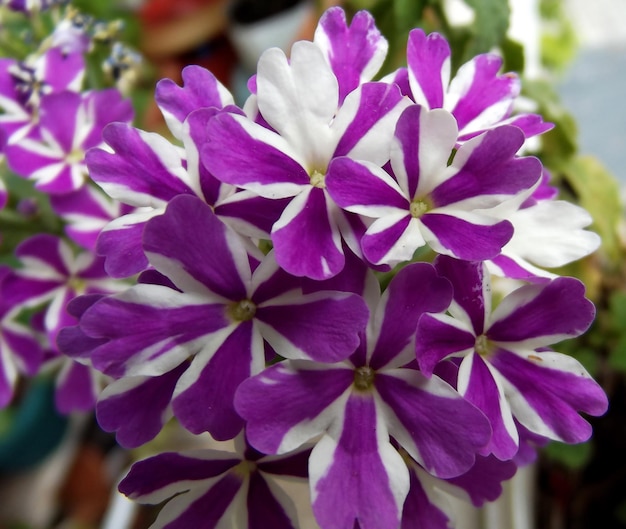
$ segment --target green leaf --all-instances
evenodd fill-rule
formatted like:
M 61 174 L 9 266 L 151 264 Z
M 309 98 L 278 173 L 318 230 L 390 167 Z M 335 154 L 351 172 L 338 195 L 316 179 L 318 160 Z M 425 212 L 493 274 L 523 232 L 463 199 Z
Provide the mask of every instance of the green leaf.
M 500 46 L 503 58 L 503 70 L 506 72 L 523 72 L 525 64 L 524 52 L 524 48 L 522 44 L 514 40 L 505 37 Z
M 414 27 L 419 21 L 422 15 L 422 12 L 426 3 L 425 0 L 394 0 L 393 6 L 395 21 L 397 28 L 401 30 L 408 30 Z
M 468 60 L 478 54 L 487 52 L 494 47 L 499 45 L 504 40 L 509 25 L 510 11 L 508 0 L 466 0 L 466 3 L 474 10 L 475 16 L 475 20 L 472 27 L 473 33 L 468 46 L 465 51 L 465 60 Z
M 553 442 L 544 448 L 544 453 L 550 458 L 561 463 L 566 466 L 573 469 L 579 469 L 585 466 L 591 457 L 592 449 L 591 443 L 586 443 L 571 445 L 558 442 Z

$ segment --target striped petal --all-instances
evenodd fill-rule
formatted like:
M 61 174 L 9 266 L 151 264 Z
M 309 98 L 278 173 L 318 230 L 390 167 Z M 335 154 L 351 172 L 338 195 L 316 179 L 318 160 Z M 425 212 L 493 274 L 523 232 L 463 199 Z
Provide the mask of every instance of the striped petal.
M 422 29 L 413 29 L 409 34 L 407 49 L 407 61 L 409 76 L 409 81 L 413 98 L 416 103 L 429 109 L 440 108 L 444 107 L 444 99 L 450 78 L 450 48 L 444 37 L 436 32 L 427 36 Z
M 162 113 L 169 128 L 176 138 L 182 139 L 183 134 L 183 124 L 188 115 L 195 110 L 206 107 L 223 108 L 234 103 L 233 97 L 229 92 L 216 78 L 211 72 L 199 66 L 190 65 L 183 68 L 181 74 L 184 86 L 179 86 L 170 79 L 162 79 L 157 83 L 155 91 L 155 99 Z
M 324 190 L 310 186 L 293 199 L 285 209 L 279 220 L 274 225 L 271 236 L 278 264 L 292 275 L 321 280 L 334 276 L 343 269 L 345 262 L 341 241 L 341 237 L 332 212 L 334 205 Z
M 344 529 L 358 525 L 362 529 L 396 529 L 399 525 L 402 506 L 409 489 L 409 477 L 407 468 L 402 458 L 389 442 L 387 430 L 377 410 L 374 398 L 370 395 L 353 394 L 346 402 L 341 424 L 337 426 L 336 431 L 326 435 L 317 443 L 310 456 L 310 481 L 313 511 L 322 529 Z
M 382 66 L 388 50 L 388 44 L 375 25 L 375 21 L 371 14 L 366 11 L 360 11 L 355 14 L 350 24 L 347 24 L 345 12 L 341 8 L 335 7 L 325 11 L 321 18 L 315 31 L 314 40 L 315 44 L 321 48 L 337 79 L 339 86 L 339 99 L 342 103 L 347 94 L 355 89 L 364 82 L 370 81 Z
M 235 397 L 235 408 L 247 422 L 247 436 L 251 444 L 257 449 L 267 454 L 284 453 L 296 448 L 324 432 L 336 417 L 337 411 L 341 409 L 346 397 L 342 397 L 350 387 L 353 381 L 353 371 L 341 365 L 331 366 L 302 361 L 286 361 L 265 369 L 262 373 L 243 382 L 240 386 Z
M 444 478 L 455 477 L 465 472 L 474 464 L 476 453 L 483 449 L 490 439 L 491 429 L 487 420 L 480 411 L 464 399 L 450 386 L 437 377 L 428 379 L 419 372 L 409 369 L 392 369 L 377 374 L 375 380 L 376 389 L 385 405 L 384 411 L 386 423 L 389 427 L 389 434 L 417 461 L 433 475 Z

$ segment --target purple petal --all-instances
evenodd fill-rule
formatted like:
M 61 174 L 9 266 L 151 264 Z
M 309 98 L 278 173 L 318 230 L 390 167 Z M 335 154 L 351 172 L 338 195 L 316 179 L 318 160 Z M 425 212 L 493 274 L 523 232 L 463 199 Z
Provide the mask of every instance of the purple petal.
M 242 477 L 233 472 L 222 477 L 207 490 L 205 486 L 175 497 L 160 511 L 158 519 L 163 529 L 188 529 L 192 527 L 202 527 L 208 529 L 219 529 L 221 524 L 228 523 L 238 525 L 235 520 L 246 514 L 241 512 L 244 508 L 243 502 L 245 498 Z
M 341 8 L 335 7 L 325 11 L 320 20 L 315 33 L 314 41 L 323 51 L 339 83 L 340 103 L 344 100 L 347 94 L 354 90 L 361 84 L 372 79 L 382 65 L 386 55 L 388 47 L 387 42 L 376 27 L 374 18 L 367 11 L 360 11 L 355 14 L 349 26 L 347 25 L 345 13 Z
M 73 90 L 77 90 L 71 85 L 77 85 L 81 80 L 84 73 L 85 65 L 84 57 L 82 53 L 64 53 L 60 47 L 52 47 L 45 52 L 43 63 L 43 75 L 46 83 L 52 87 L 53 92 L 57 92 L 68 89 Z
M 235 396 L 235 408 L 247 422 L 247 436 L 251 444 L 261 452 L 269 454 L 286 452 L 297 447 L 326 430 L 334 416 L 332 406 L 351 385 L 353 381 L 353 370 L 344 368 L 333 368 L 302 361 L 287 361 L 268 368 L 260 374 L 245 381 L 241 384 Z
M 434 189 L 431 195 L 433 202 L 439 207 L 471 199 L 481 201 L 476 207 L 487 208 L 499 204 L 502 200 L 502 196 L 512 196 L 531 187 L 542 177 L 542 166 L 538 159 L 531 157 L 515 157 L 517 152 L 524 142 L 524 136 L 520 129 L 510 126 L 501 126 L 469 141 L 460 147 L 453 160 L 452 165 L 458 172 Z
M 3 358 L 9 357 L 13 357 L 20 371 L 29 376 L 33 376 L 39 371 L 43 358 L 43 351 L 41 346 L 32 330 L 17 324 L 5 321 L 1 327 L 2 342 L 0 342 L 0 346 L 3 350 Z
M 473 505 L 479 507 L 488 501 L 493 501 L 499 498 L 503 489 L 501 483 L 513 477 L 517 469 L 517 465 L 512 461 L 501 461 L 493 456 L 484 457 L 478 456 L 474 465 L 469 471 L 462 475 L 448 480 L 448 482 L 465 490 L 469 496 Z
M 252 278 L 251 294 L 250 298 L 257 307 L 274 299 L 284 295 L 292 291 L 300 291 L 302 284 L 302 279 L 289 274 L 279 267 L 275 260 L 273 251 L 270 251 L 256 268 L 253 273 Z M 314 290 L 316 291 L 325 289 L 320 287 Z
M 147 268 L 149 263 L 145 255 L 141 244 L 145 225 L 145 216 L 130 215 L 123 216 L 108 224 L 99 234 L 96 245 L 97 253 L 105 257 L 105 270 L 111 277 L 120 278 L 129 277 Z
M 78 93 L 67 91 L 50 94 L 43 97 L 40 106 L 40 123 L 41 127 L 50 133 L 55 141 L 61 148 L 63 153 L 67 154 L 71 153 L 75 143 L 75 137 L 77 133 L 76 127 L 80 125 L 78 121 L 79 110 L 83 102 L 83 97 Z
M 364 162 L 359 162 L 347 157 L 333 159 L 329 167 L 325 182 L 330 196 L 339 207 L 373 217 L 381 216 L 387 211 L 404 210 L 409 211 L 409 200 L 402 193 L 395 182 L 377 166 Z
M 289 476 L 301 478 L 308 478 L 308 469 L 309 459 L 312 448 L 311 446 L 305 446 L 304 448 L 281 456 L 266 456 L 255 451 L 258 454 L 262 456 L 257 462 L 258 467 L 263 473 L 272 474 L 279 476 Z M 248 454 L 245 458 L 249 459 Z
M 254 364 L 259 364 L 259 359 L 263 362 L 263 349 L 258 335 L 253 334 L 253 325 L 250 321 L 240 323 L 210 357 L 202 352 L 196 356 L 178 384 L 172 401 L 174 413 L 184 427 L 193 433 L 198 434 L 207 431 L 217 440 L 225 440 L 234 438 L 244 426 L 244 422 L 236 412 L 233 405 L 234 395 L 239 385 L 256 371 Z
M 492 360 L 492 364 L 502 375 L 510 385 L 507 391 L 515 417 L 532 432 L 568 443 L 576 443 L 585 441 L 591 436 L 591 426 L 576 412 L 580 411 L 597 417 L 606 411 L 608 404 L 607 396 L 599 385 L 591 379 L 579 362 L 569 356 L 551 352 L 537 353 L 526 358 L 504 350 L 499 350 Z
M 427 482 L 423 485 L 419 478 L 414 465 L 410 465 L 410 489 L 404 504 L 400 529 L 442 529 L 450 527 L 450 519 L 446 513 L 438 506 L 432 502 L 426 493 L 425 488 L 430 488 L 431 484 Z
M 438 276 L 436 271 L 432 265 L 425 263 L 414 263 L 402 269 L 392 280 L 386 290 L 376 312 L 373 321 L 380 323 L 375 326 L 378 336 L 374 346 L 369 365 L 374 369 L 379 369 L 383 366 L 387 365 L 408 346 L 415 335 L 418 321 L 421 315 L 427 312 L 439 312 L 447 309 L 452 297 L 452 289 L 450 283 L 445 279 Z
M 519 127 L 523 131 L 526 138 L 541 134 L 550 130 L 555 127 L 553 123 L 544 122 L 542 116 L 537 114 L 520 114 L 513 117 L 506 121 L 506 123 Z
M 216 215 L 238 233 L 254 238 L 269 239 L 272 227 L 278 220 L 290 200 L 289 198 L 273 200 L 261 197 L 249 191 L 239 191 L 219 203 L 214 209 Z
M 113 198 L 138 206 L 153 206 L 167 201 L 178 194 L 195 194 L 185 182 L 186 172 L 178 151 L 164 138 L 154 133 L 143 132 L 124 123 L 111 123 L 104 128 L 103 135 L 104 139 L 114 152 L 96 148 L 87 152 L 86 161 L 91 178 L 102 187 Z
M 291 201 L 272 230 L 272 238 L 277 263 L 293 276 L 304 276 L 319 280 L 326 279 L 335 275 L 343 269 L 345 262 L 339 231 L 329 209 L 334 206 L 322 189 L 311 187 Z
M 431 192 L 440 176 L 447 166 L 456 143 L 458 128 L 452 115 L 445 110 L 437 109 L 429 111 L 422 107 L 413 105 L 404 110 L 397 123 L 391 148 L 391 164 L 394 173 L 401 187 L 409 200 L 420 198 L 424 195 Z
M 416 354 L 420 369 L 426 376 L 431 376 L 437 363 L 449 356 L 462 353 L 466 354 L 474 350 L 476 335 L 468 328 L 459 323 L 459 321 L 446 315 L 435 315 L 425 314 L 420 317 L 417 328 L 416 349 Z
M 381 166 L 389 160 L 389 147 L 397 120 L 401 113 L 409 104 L 408 100 L 402 96 L 398 86 L 380 82 L 363 84 L 348 96 L 332 122 L 331 129 L 339 138 L 333 157 L 347 155 L 355 159 L 367 160 Z
M 473 130 L 485 128 L 507 117 L 510 112 L 514 100 L 520 93 L 520 81 L 516 75 L 512 74 L 497 75 L 503 60 L 495 54 L 480 54 L 460 67 L 455 77 L 450 84 L 449 95 L 458 99 L 453 109 L 450 109 L 458 121 L 460 130 L 467 129 Z
M 488 274 L 482 262 L 463 261 L 445 256 L 438 256 L 434 263 L 439 274 L 446 278 L 452 283 L 454 291 L 454 305 L 451 312 L 455 318 L 470 322 L 475 335 L 479 336 L 484 332 L 486 319 L 491 313 L 491 287 Z
M 426 36 L 422 29 L 414 29 L 410 32 L 407 47 L 407 59 L 409 78 L 413 99 L 418 104 L 430 109 L 443 107 L 445 94 L 450 76 L 450 48 L 445 38 L 436 32 Z
M 38 127 L 28 134 L 22 134 L 13 124 L 5 122 L 1 122 L 7 138 L 7 140 L 3 147 L 3 152 L 10 169 L 20 176 L 28 178 L 34 178 L 48 169 L 48 166 L 52 166 L 57 172 L 62 163 L 63 154 L 60 149 L 49 145 L 42 139 L 40 130 Z M 17 141 L 13 136 L 17 135 Z
M 116 432 L 116 438 L 119 444 L 125 448 L 134 448 L 140 446 L 153 439 L 161 430 L 165 422 L 171 415 L 168 411 L 171 397 L 178 379 L 188 366 L 182 363 L 179 367 L 159 377 L 128 377 L 112 383 L 105 388 L 98 400 L 96 411 L 98 423 L 102 429 L 108 432 Z
M 282 198 L 294 195 L 300 191 L 302 186 L 309 185 L 310 178 L 303 166 L 290 154 L 291 150 L 280 136 L 262 127 L 251 122 L 244 117 L 224 113 L 216 116 L 207 125 L 207 133 L 208 141 L 201 150 L 201 159 L 207 169 L 221 181 L 254 191 L 268 198 Z
M 48 274 L 57 275 L 61 277 L 70 275 L 67 262 L 70 251 L 69 246 L 59 237 L 47 234 L 37 234 L 25 240 L 17 246 L 15 254 L 28 268 L 33 268 L 48 269 Z
M 432 233 L 434 237 L 424 237 L 429 244 L 435 251 L 468 261 L 480 261 L 490 259 L 498 255 L 513 235 L 514 230 L 512 224 L 508 221 L 497 221 L 493 218 L 464 215 L 453 215 L 438 213 L 426 213 L 421 219 L 424 226 Z M 464 217 L 471 219 L 467 221 Z
M 475 456 L 489 441 L 491 433 L 490 426 L 484 415 L 476 408 L 465 400 L 450 386 L 436 377 L 427 380 L 420 372 L 407 369 L 398 369 L 376 374 L 375 385 L 380 396 L 389 408 L 394 417 L 387 419 L 390 435 L 417 461 L 435 476 L 446 478 L 455 477 L 467 471 L 474 464 Z
M 83 127 L 89 126 L 89 131 L 82 130 L 86 135 L 80 144 L 83 150 L 102 145 L 103 140 L 102 137 L 102 132 L 105 126 L 112 122 L 121 122 L 130 124 L 133 119 L 133 108 L 130 100 L 123 98 L 120 92 L 114 88 L 100 90 L 93 90 L 83 94 L 83 107 L 93 112 L 92 121 L 80 122 Z
M 90 356 L 94 366 L 99 370 L 115 377 L 126 375 L 161 375 L 174 368 L 202 347 L 202 338 L 228 325 L 223 304 L 190 304 L 189 297 L 169 288 L 155 285 L 137 285 L 121 295 L 105 298 L 97 302 L 85 312 L 80 321 L 81 330 L 92 338 L 109 340 L 91 352 Z M 118 322 L 128 322 L 124 326 Z
M 295 359 L 310 359 L 320 362 L 339 362 L 353 353 L 359 344 L 359 332 L 365 328 L 369 314 L 367 307 L 360 296 L 344 293 L 322 293 L 303 296 L 298 293 L 280 303 L 259 306 L 256 315 L 263 336 L 280 356 Z
M 61 413 L 66 414 L 78 411 L 91 411 L 95 405 L 100 388 L 94 379 L 95 374 L 91 368 L 69 359 L 65 359 L 65 364 L 61 371 L 57 380 L 57 388 L 55 394 L 55 403 L 56 407 Z
M 162 79 L 157 84 L 155 92 L 155 99 L 166 120 L 169 127 L 176 137 L 181 137 L 182 125 L 188 115 L 195 110 L 205 107 L 211 107 L 222 108 L 233 103 L 232 96 L 228 91 L 216 78 L 211 72 L 199 66 L 189 65 L 182 70 L 183 87 L 178 86 L 172 79 Z
M 253 472 L 250 476 L 247 501 L 248 519 L 248 524 L 247 529 L 266 529 L 269 527 L 277 529 L 297 529 L 297 524 L 291 519 L 285 508 L 274 494 L 263 476 L 260 472 Z
M 170 201 L 164 214 L 153 218 L 146 224 L 143 235 L 143 248 L 155 268 L 168 277 L 182 290 L 186 290 L 185 284 L 192 290 L 196 290 L 190 281 L 196 281 L 223 297 L 236 301 L 246 299 L 247 293 L 245 281 L 249 279 L 250 274 L 245 250 L 237 235 L 229 229 L 217 218 L 208 205 L 195 196 L 178 196 Z
M 310 469 L 313 512 L 322 529 L 339 529 L 352 528 L 357 524 L 362 529 L 395 529 L 399 526 L 402 505 L 409 488 L 409 477 L 405 463 L 396 450 L 390 445 L 384 428 L 379 419 L 374 399 L 370 396 L 352 395 L 347 401 L 340 435 L 338 441 L 327 435 L 314 448 L 310 458 Z
M 119 484 L 119 490 L 128 497 L 141 501 L 155 501 L 151 498 L 156 497 L 156 502 L 166 499 L 176 493 L 181 492 L 198 482 L 219 476 L 238 464 L 242 461 L 235 454 L 210 450 L 204 450 L 200 452 L 186 452 L 182 453 L 170 452 L 160 454 L 134 463 L 129 472 Z
M 491 440 L 482 453 L 485 455 L 491 453 L 500 460 L 510 460 L 518 450 L 518 434 L 513 421 L 510 408 L 502 388 L 486 362 L 479 354 L 470 354 L 463 360 L 459 372 L 458 388 L 466 400 L 481 410 L 489 420 L 492 430 Z
M 364 256 L 367 261 L 376 265 L 384 264 L 393 265 L 410 260 L 416 249 L 424 245 L 424 240 L 421 235 L 419 226 L 408 212 L 388 215 L 384 218 L 378 220 L 371 225 L 361 239 L 361 244 Z
M 367 301 L 372 295 L 378 300 L 380 287 L 377 280 L 370 271 L 368 266 L 349 249 L 345 249 L 346 264 L 340 273 L 326 280 L 320 281 L 305 278 L 302 284 L 303 292 L 308 293 L 317 292 L 321 290 L 331 290 L 343 292 L 351 292 L 360 295 Z
M 492 324 L 487 332 L 490 339 L 503 342 L 518 342 L 532 339 L 534 347 L 550 345 L 561 340 L 578 336 L 586 331 L 595 317 L 595 306 L 584 297 L 585 287 L 581 281 L 575 278 L 561 277 L 543 285 L 526 285 L 506 297 L 493 314 Z
M 95 186 L 86 185 L 73 192 L 51 195 L 50 200 L 53 210 L 68 223 L 65 229 L 67 235 L 79 245 L 91 251 L 95 250 L 97 236 L 107 223 L 119 216 L 123 207 L 111 199 Z

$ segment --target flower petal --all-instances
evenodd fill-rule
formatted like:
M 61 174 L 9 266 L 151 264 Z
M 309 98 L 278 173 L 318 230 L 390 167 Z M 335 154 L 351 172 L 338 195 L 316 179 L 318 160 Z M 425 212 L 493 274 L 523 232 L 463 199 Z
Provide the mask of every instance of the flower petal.
M 518 421 L 532 432 L 553 439 L 569 443 L 577 443 L 585 441 L 591 436 L 591 426 L 576 412 L 580 411 L 595 416 L 603 415 L 608 406 L 607 397 L 603 390 L 589 375 L 581 364 L 570 356 L 552 352 L 537 353 L 525 358 L 509 351 L 499 350 L 492 360 L 492 364 L 501 374 L 505 380 L 505 391 L 513 412 Z
M 181 74 L 184 86 L 179 86 L 170 79 L 162 79 L 157 83 L 155 91 L 155 99 L 164 117 L 169 128 L 179 140 L 182 136 L 182 125 L 188 115 L 195 110 L 206 107 L 212 107 L 221 108 L 234 103 L 232 95 L 216 78 L 211 72 L 199 66 L 190 65 L 183 68 Z
M 392 363 L 395 367 L 401 361 L 395 358 L 411 344 L 416 332 L 417 323 L 421 315 L 427 312 L 440 312 L 447 308 L 452 297 L 452 288 L 447 280 L 438 276 L 433 266 L 427 263 L 414 263 L 405 267 L 394 276 L 384 293 L 374 315 L 371 332 L 377 338 L 372 350 L 369 366 L 377 370 Z M 409 362 L 415 353 L 409 349 Z
M 346 95 L 363 83 L 372 79 L 384 62 L 388 47 L 388 43 L 376 27 L 374 18 L 366 11 L 360 11 L 355 14 L 348 27 L 345 13 L 342 8 L 334 7 L 326 10 L 320 19 L 314 35 L 314 43 L 321 48 L 337 79 L 339 86 L 339 98 L 341 102 L 345 99 Z
M 166 421 L 171 417 L 170 402 L 175 385 L 181 375 L 188 366 L 184 363 L 171 371 L 158 377 L 125 377 L 108 385 L 100 395 L 96 407 L 96 411 L 98 423 L 102 429 L 108 432 L 116 432 L 116 441 L 125 448 L 134 448 L 140 446 L 153 439 L 161 430 Z
M 309 186 L 306 190 L 293 199 L 283 212 L 278 222 L 274 225 L 271 236 L 278 264 L 289 273 L 296 276 L 303 276 L 319 280 L 326 279 L 335 275 L 343 269 L 345 262 L 339 230 L 333 217 L 332 208 L 337 208 L 322 189 Z
M 337 435 L 325 435 L 317 444 L 310 455 L 310 481 L 313 511 L 322 529 L 343 529 L 357 526 L 363 529 L 396 529 L 399 523 L 403 503 L 409 488 L 408 470 L 402 458 L 389 442 L 387 431 L 377 412 L 375 401 L 371 396 L 354 394 L 347 401 L 342 423 L 337 429 Z
M 416 103 L 429 109 L 442 108 L 444 104 L 444 98 L 450 78 L 450 49 L 445 37 L 435 32 L 427 36 L 422 29 L 413 29 L 409 34 L 407 49 L 407 61 L 410 85 L 413 99 Z
M 262 373 L 243 382 L 235 395 L 235 407 L 238 412 L 247 422 L 247 437 L 254 447 L 264 453 L 271 454 L 288 452 L 325 431 L 332 421 L 336 414 L 335 410 L 342 405 L 342 397 L 353 381 L 353 371 L 341 365 L 335 367 L 303 361 L 287 361 L 265 369 Z
M 193 433 L 198 434 L 207 431 L 217 440 L 225 440 L 234 438 L 244 426 L 244 422 L 234 410 L 233 402 L 235 392 L 241 382 L 262 369 L 264 363 L 263 344 L 259 335 L 254 331 L 252 322 L 241 322 L 216 350 L 212 348 L 201 352 L 195 356 L 189 367 L 181 377 L 176 387 L 172 403 L 174 413 L 184 427 Z
M 433 475 L 444 478 L 455 477 L 467 471 L 474 463 L 476 453 L 480 451 L 490 439 L 491 429 L 484 415 L 476 408 L 464 399 L 450 386 L 437 377 L 426 379 L 420 372 L 407 369 L 394 369 L 376 374 L 375 382 L 376 388 L 385 405 L 385 415 L 390 435 L 417 461 Z
M 152 265 L 176 284 L 183 291 L 195 292 L 210 291 L 233 301 L 240 301 L 247 298 L 248 284 L 251 275 L 247 254 L 239 237 L 218 219 L 209 206 L 197 197 L 184 195 L 176 197 L 170 201 L 164 214 L 153 218 L 146 225 L 143 235 L 143 248 Z

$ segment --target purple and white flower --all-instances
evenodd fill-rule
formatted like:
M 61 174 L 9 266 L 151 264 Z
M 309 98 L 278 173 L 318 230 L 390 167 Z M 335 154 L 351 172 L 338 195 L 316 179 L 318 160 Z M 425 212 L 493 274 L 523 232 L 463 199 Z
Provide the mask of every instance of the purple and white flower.
M 0 296 L 13 313 L 23 309 L 34 309 L 35 313 L 31 323 L 31 340 L 37 339 L 45 345 L 37 369 L 58 370 L 55 398 L 59 411 L 66 413 L 76 410 L 91 410 L 103 385 L 102 376 L 87 366 L 80 365 L 68 358 L 60 355 L 56 345 L 56 339 L 60 329 L 76 324 L 75 317 L 65 309 L 69 301 L 82 294 L 109 293 L 120 291 L 124 287 L 119 281 L 110 279 L 104 270 L 102 259 L 87 251 L 76 254 L 63 239 L 47 234 L 40 234 L 27 239 L 18 246 L 15 253 L 23 266 L 8 273 L 0 285 Z
M 541 177 L 541 164 L 536 158 L 515 156 L 525 139 L 517 127 L 505 126 L 496 128 L 466 142 L 456 152 L 457 125 L 451 114 L 441 109 L 429 111 L 419 106 L 411 106 L 404 111 L 398 121 L 391 149 L 391 167 L 393 176 L 374 164 L 343 157 L 332 161 L 326 181 L 329 194 L 339 206 L 349 211 L 375 219 L 361 239 L 363 254 L 372 263 L 393 265 L 411 259 L 416 249 L 428 244 L 434 251 L 462 259 L 482 260 L 496 257 L 514 233 L 511 223 L 501 217 L 489 215 L 491 209 L 532 187 Z M 455 154 L 450 166 L 447 161 Z
M 550 439 L 573 443 L 585 441 L 591 434 L 591 426 L 579 415 L 579 411 L 592 415 L 602 415 L 607 409 L 607 398 L 601 387 L 593 380 L 581 364 L 572 357 L 552 351 L 549 346 L 564 339 L 576 337 L 586 331 L 596 314 L 593 304 L 584 297 L 584 286 L 578 279 L 561 277 L 547 283 L 522 286 L 504 298 L 492 313 L 490 279 L 484 263 L 460 261 L 440 255 L 435 263 L 438 271 L 453 283 L 454 299 L 447 314 L 425 314 L 419 320 L 416 345 L 417 360 L 423 373 L 429 377 L 440 361 L 455 357 L 462 357 L 458 373 L 457 389 L 464 397 L 482 410 L 492 423 L 493 435 L 487 451 L 500 459 L 510 459 L 518 452 L 519 436 L 514 419 L 531 432 Z
M 120 93 L 114 89 L 81 93 L 65 91 L 44 96 L 39 106 L 39 118 L 36 136 L 24 137 L 18 142 L 6 144 L 5 152 L 9 167 L 18 174 L 36 181 L 35 188 L 51 194 L 67 193 L 76 190 L 85 185 L 88 175 L 84 159 L 86 150 L 102 144 L 102 131 L 105 125 L 113 121 L 129 122 L 132 118 L 133 112 L 130 102 L 122 98 Z
M 545 132 L 554 126 L 549 123 L 545 123 L 539 114 L 522 114 L 511 117 L 514 102 L 520 91 L 521 83 L 516 74 L 498 74 L 503 60 L 495 54 L 481 54 L 461 66 L 451 81 L 451 51 L 447 41 L 439 32 L 426 35 L 422 29 L 414 29 L 410 32 L 407 47 L 407 61 L 408 69 L 401 68 L 395 74 L 388 76 L 385 80 L 398 83 L 415 102 L 427 109 L 443 108 L 449 111 L 457 121 L 459 132 L 459 141 L 464 141 L 491 128 L 505 124 L 515 125 L 523 130 L 525 137 L 530 137 Z
M 156 504 L 167 501 L 151 529 L 165 528 L 180 529 L 195 527 L 206 529 L 219 529 L 223 527 L 236 527 L 240 529 L 295 529 L 299 527 L 296 511 L 293 501 L 277 482 L 277 478 L 287 479 L 289 483 L 304 482 L 307 476 L 307 461 L 310 451 L 307 447 L 293 453 L 280 456 L 266 456 L 247 446 L 242 446 L 236 453 L 208 449 L 191 451 L 162 453 L 135 463 L 118 487 L 120 491 L 140 503 Z
M 243 382 L 236 393 L 235 407 L 247 421 L 247 436 L 252 445 L 263 452 L 283 454 L 310 440 L 318 439 L 308 463 L 313 511 L 322 529 L 345 529 L 358 523 L 361 529 L 394 529 L 399 526 L 404 502 L 410 487 L 410 478 L 406 463 L 390 440 L 390 436 L 431 474 L 444 478 L 456 477 L 465 472 L 474 464 L 476 454 L 488 443 L 491 431 L 483 414 L 466 401 L 447 383 L 435 376 L 429 379 L 407 365 L 413 358 L 415 324 L 421 314 L 445 310 L 451 298 L 450 282 L 438 276 L 430 263 L 416 263 L 403 268 L 394 278 L 378 302 L 374 300 L 369 324 L 352 356 L 343 362 L 331 363 L 297 360 L 282 362 Z
M 59 340 L 62 348 L 73 356 L 88 357 L 96 368 L 113 377 L 162 376 L 184 363 L 191 362 L 177 382 L 172 401 L 175 415 L 186 428 L 195 433 L 208 431 L 217 439 L 231 439 L 242 429 L 244 422 L 233 409 L 234 392 L 243 380 L 261 371 L 265 365 L 266 349 L 288 358 L 312 359 L 334 362 L 351 354 L 358 342 L 358 334 L 365 324 L 368 312 L 363 300 L 355 294 L 325 291 L 303 294 L 298 279 L 290 276 L 278 267 L 272 254 L 250 256 L 240 237 L 218 219 L 204 202 L 194 196 L 178 196 L 171 200 L 164 214 L 151 219 L 144 228 L 143 247 L 151 264 L 171 284 L 139 284 L 120 294 L 99 300 L 86 310 L 80 320 L 80 331 L 97 343 L 92 351 L 73 350 L 75 330 Z M 127 321 L 128 325 L 120 326 L 118 321 Z M 199 408 L 198 401 L 206 404 Z M 151 404 L 138 402 L 138 406 Z
M 285 206 L 282 202 L 270 201 L 216 180 L 199 161 L 198 151 L 205 140 L 207 122 L 230 100 L 228 92 L 206 69 L 190 65 L 183 72 L 184 86 L 180 87 L 168 78 L 159 82 L 156 93 L 157 101 L 173 134 L 183 141 L 183 150 L 176 146 L 160 135 L 146 132 L 121 123 L 114 123 L 105 128 L 103 136 L 108 148 L 94 148 L 87 153 L 86 162 L 91 177 L 110 197 L 137 210 L 118 217 L 105 226 L 97 241 L 97 252 L 106 258 L 105 266 L 109 274 L 115 277 L 127 277 L 147 268 L 148 262 L 141 249 L 141 237 L 147 220 L 163 213 L 169 200 L 179 195 L 196 195 L 212 207 L 217 216 L 245 237 L 268 238 L 271 227 Z
M 256 79 L 256 103 L 266 126 L 262 125 L 245 116 L 228 113 L 219 114 L 207 124 L 207 142 L 201 153 L 203 163 L 217 179 L 271 199 L 290 199 L 280 218 L 272 226 L 271 238 L 279 265 L 293 275 L 321 279 L 331 277 L 342 270 L 345 260 L 342 247 L 342 236 L 354 252 L 360 253 L 353 226 L 330 198 L 325 188 L 325 178 L 330 162 L 339 155 L 366 160 L 380 167 L 389 160 L 389 146 L 396 121 L 400 113 L 410 102 L 401 95 L 397 86 L 384 83 L 364 83 L 341 99 L 339 77 L 345 90 L 347 62 L 352 60 L 350 52 L 340 54 L 334 49 L 340 43 L 333 39 L 323 50 L 313 43 L 302 41 L 294 45 L 289 59 L 277 48 L 268 50 L 260 57 Z M 367 31 L 350 36 L 350 48 L 359 48 L 355 38 L 361 39 L 363 48 L 380 47 L 379 40 L 369 43 Z M 327 61 L 330 47 L 333 51 L 331 65 Z
M 41 99 L 44 95 L 68 90 L 74 92 L 78 92 L 82 86 L 85 67 L 83 55 L 76 53 L 64 54 L 59 48 L 50 48 L 44 53 L 27 62 L 20 62 L 10 58 L 0 58 L 0 108 L 3 112 L 0 116 L 0 126 L 5 130 L 8 143 L 15 143 L 31 132 L 38 121 L 38 110 Z

